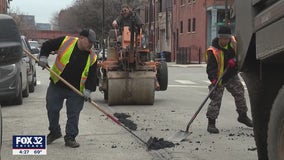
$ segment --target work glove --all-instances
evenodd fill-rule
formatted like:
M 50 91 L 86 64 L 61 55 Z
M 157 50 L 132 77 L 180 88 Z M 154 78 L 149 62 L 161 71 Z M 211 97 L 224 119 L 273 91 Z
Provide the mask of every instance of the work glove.
M 42 67 L 42 69 L 47 68 L 45 67 L 49 67 L 47 57 L 45 56 L 40 56 L 38 63 L 38 65 Z
M 214 86 L 217 82 L 217 80 L 216 79 L 212 79 L 211 82 L 212 85 Z
M 91 91 L 88 89 L 84 89 L 83 93 L 84 97 L 84 100 L 87 101 L 91 101 Z
M 236 65 L 236 60 L 232 58 L 228 60 L 227 63 L 227 67 L 230 68 L 234 68 Z

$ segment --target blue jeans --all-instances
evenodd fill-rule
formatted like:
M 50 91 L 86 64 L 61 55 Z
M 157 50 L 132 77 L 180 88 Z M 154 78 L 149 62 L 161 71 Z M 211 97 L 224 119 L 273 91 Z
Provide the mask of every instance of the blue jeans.
M 51 81 L 47 90 L 46 99 L 46 107 L 48 114 L 49 125 L 49 129 L 52 134 L 57 134 L 62 131 L 61 130 L 59 123 L 60 110 L 62 109 L 64 100 L 66 99 L 66 100 L 67 122 L 65 131 L 67 137 L 73 137 L 75 138 L 78 134 L 79 133 L 78 126 L 79 120 L 79 116 L 84 104 L 84 98 L 77 94 L 73 91 L 69 89 L 57 86 L 52 82 Z

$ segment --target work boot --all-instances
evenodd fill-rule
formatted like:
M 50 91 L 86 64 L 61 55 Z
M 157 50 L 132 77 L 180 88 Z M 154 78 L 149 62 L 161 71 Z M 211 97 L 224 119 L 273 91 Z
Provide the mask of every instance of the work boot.
M 65 136 L 64 138 L 65 142 L 65 146 L 67 146 L 72 148 L 76 148 L 80 146 L 81 145 L 77 142 L 76 141 L 74 137 L 67 137 Z
M 56 133 L 50 132 L 47 136 L 47 145 L 52 143 L 52 142 L 61 137 L 62 137 L 62 136 L 61 132 Z
M 242 123 L 249 127 L 253 127 L 253 123 L 251 119 L 248 117 L 246 113 L 239 113 L 239 116 L 237 120 L 241 123 Z
M 214 134 L 218 134 L 219 132 L 218 128 L 216 128 L 215 123 L 216 125 L 216 121 L 217 120 L 208 118 L 208 124 L 207 131 L 210 133 Z

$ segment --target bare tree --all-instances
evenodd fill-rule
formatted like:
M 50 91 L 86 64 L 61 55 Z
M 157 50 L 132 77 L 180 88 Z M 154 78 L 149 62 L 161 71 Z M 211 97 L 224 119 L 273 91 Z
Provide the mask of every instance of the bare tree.
M 97 34 L 99 39 L 103 36 L 102 29 L 102 25 L 103 21 L 105 25 L 104 31 L 106 32 L 112 28 L 111 24 L 114 18 L 115 18 L 119 15 L 120 11 L 120 3 L 115 0 L 105 0 L 105 6 L 104 4 L 105 10 L 105 17 L 104 21 L 102 18 L 103 6 L 103 0 L 87 0 L 83 1 L 77 1 L 69 8 L 60 12 L 58 18 L 58 25 L 60 30 L 65 31 L 77 31 L 82 28 L 92 28 Z
M 121 4 L 127 3 L 128 4 L 135 9 L 140 5 L 140 1 L 126 0 L 85 0 L 83 1 L 75 1 L 71 7 L 64 10 L 61 10 L 58 16 L 57 20 L 58 25 L 60 30 L 70 32 L 79 32 L 80 29 L 85 28 L 92 28 L 97 34 L 98 39 L 102 40 L 103 37 L 107 36 L 108 31 L 113 28 L 111 24 L 113 20 L 120 15 Z M 104 9 L 104 17 L 103 14 L 103 7 Z
M 53 26 L 53 30 L 59 30 L 59 23 L 58 25 L 59 21 L 58 19 L 59 17 L 58 18 L 59 13 L 57 12 L 55 12 L 52 17 L 51 24 Z
M 14 11 L 15 10 L 10 9 L 8 13 L 11 17 L 12 16 L 16 23 L 16 24 L 18 27 L 22 35 L 25 35 L 26 37 L 30 37 L 36 29 L 36 28 L 35 24 L 32 24 L 27 21 L 26 20 L 24 15 L 26 14 L 22 13 L 18 10 Z

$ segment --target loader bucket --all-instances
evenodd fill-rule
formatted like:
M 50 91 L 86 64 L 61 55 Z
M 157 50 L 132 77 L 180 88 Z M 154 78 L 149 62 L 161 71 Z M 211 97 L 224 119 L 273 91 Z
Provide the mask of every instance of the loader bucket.
M 109 71 L 107 77 L 108 75 L 108 105 L 153 105 L 154 101 L 155 83 L 155 72 L 149 71 L 126 72 L 121 71 Z

